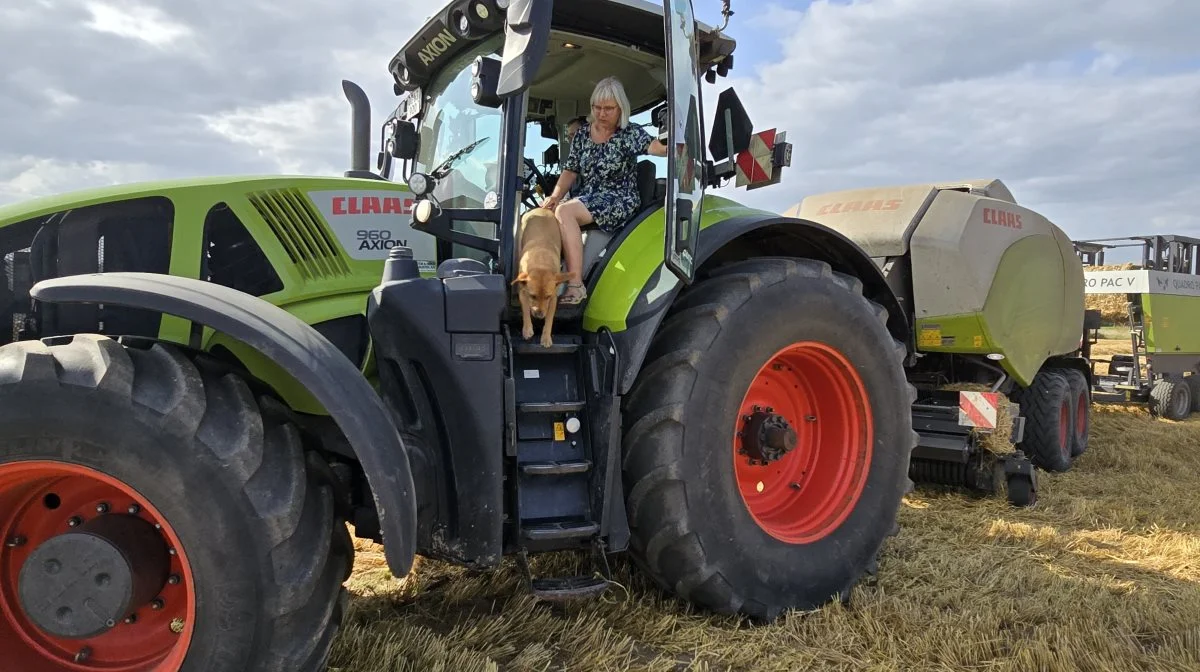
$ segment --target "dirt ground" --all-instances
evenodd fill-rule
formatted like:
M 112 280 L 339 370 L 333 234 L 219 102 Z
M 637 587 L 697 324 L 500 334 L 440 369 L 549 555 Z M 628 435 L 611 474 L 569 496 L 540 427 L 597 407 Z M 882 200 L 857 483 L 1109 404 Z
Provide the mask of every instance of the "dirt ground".
M 403 580 L 389 576 L 379 547 L 360 541 L 348 623 L 337 643 L 330 667 L 337 672 L 524 670 L 939 670 L 951 671 L 1200 670 L 1200 512 L 1196 486 L 1200 481 L 1200 415 L 1181 423 L 1153 419 L 1138 406 L 1094 406 L 1091 448 L 1066 475 L 1041 474 L 1040 502 L 1031 509 L 1011 509 L 1002 498 L 980 499 L 961 492 L 920 488 L 904 501 L 901 533 L 886 545 L 877 582 L 857 588 L 848 607 L 833 605 L 813 613 L 789 615 L 771 626 L 752 626 L 733 619 L 698 613 L 652 587 L 622 559 L 613 567 L 620 585 L 599 598 L 565 607 L 537 602 L 528 596 L 512 563 L 491 575 L 475 575 L 427 561 Z M 534 566 L 570 564 L 572 558 L 548 557 Z

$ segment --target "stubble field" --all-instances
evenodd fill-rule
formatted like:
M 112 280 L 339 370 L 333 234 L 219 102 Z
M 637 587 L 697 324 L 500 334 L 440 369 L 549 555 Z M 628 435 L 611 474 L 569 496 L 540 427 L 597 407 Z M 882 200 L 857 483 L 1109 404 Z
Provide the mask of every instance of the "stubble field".
M 961 492 L 920 487 L 906 498 L 900 514 L 901 533 L 886 544 L 876 581 L 857 587 L 848 606 L 832 605 L 813 613 L 789 615 L 766 627 L 692 610 L 654 588 L 620 555 L 613 568 L 619 584 L 601 597 L 565 606 L 539 602 L 529 596 L 513 563 L 494 573 L 476 575 L 435 562 L 421 561 L 409 577 L 395 578 L 386 569 L 381 548 L 360 539 L 349 614 L 330 663 L 335 672 L 522 670 L 932 670 L 959 671 L 1200 670 L 1200 413 L 1184 422 L 1154 420 L 1139 406 L 1095 405 L 1090 448 L 1065 475 L 1040 474 L 1041 494 L 1036 507 L 1014 510 L 1001 498 L 980 499 Z M 556 563 L 564 571 L 572 557 L 536 557 L 533 570 Z

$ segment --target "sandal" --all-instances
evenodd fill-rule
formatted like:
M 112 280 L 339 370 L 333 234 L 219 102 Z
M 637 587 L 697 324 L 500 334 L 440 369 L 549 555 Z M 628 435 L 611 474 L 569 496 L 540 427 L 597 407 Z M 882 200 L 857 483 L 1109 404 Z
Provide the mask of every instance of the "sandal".
M 583 302 L 587 297 L 587 292 L 585 287 L 581 284 L 576 284 L 572 283 L 567 285 L 567 289 L 563 293 L 559 299 L 559 303 L 563 305 L 577 305 Z M 577 289 L 579 292 L 572 291 Z

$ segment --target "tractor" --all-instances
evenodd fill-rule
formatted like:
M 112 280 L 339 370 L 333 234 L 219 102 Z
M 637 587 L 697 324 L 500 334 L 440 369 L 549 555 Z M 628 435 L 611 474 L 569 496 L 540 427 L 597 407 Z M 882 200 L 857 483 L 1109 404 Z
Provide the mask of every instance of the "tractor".
M 695 20 L 691 0 L 452 0 L 422 25 L 388 64 L 397 105 L 380 126 L 380 149 L 372 170 L 370 109 L 361 87 L 343 82 L 353 113 L 350 171 L 340 177 L 235 177 L 118 186 L 0 208 L 0 250 L 7 276 L 0 367 L 0 642 L 7 664 L 23 670 L 321 670 L 344 615 L 355 535 L 382 543 L 391 573 L 406 576 L 417 554 L 486 572 L 513 558 L 542 600 L 585 598 L 608 588 L 608 556 L 624 551 L 654 584 L 697 607 L 763 621 L 842 598 L 876 566 L 914 472 L 914 448 L 929 443 L 928 462 L 980 473 L 974 429 L 945 415 L 962 396 L 924 383 L 951 369 L 950 382 L 1015 379 L 1038 409 L 1052 408 L 1076 360 L 1049 334 L 1024 358 L 1011 322 L 1053 307 L 1068 330 L 1074 317 L 1073 270 L 1036 276 L 1067 288 L 1063 298 L 992 296 L 957 258 L 946 278 L 936 277 L 937 250 L 999 203 L 996 188 L 938 187 L 925 200 L 961 215 L 928 224 L 879 223 L 904 242 L 877 248 L 836 222 L 751 208 L 708 192 L 731 180 L 750 189 L 777 184 L 792 148 L 775 129 L 757 132 L 733 89 L 719 92 L 706 143 L 702 81 L 713 84 L 734 66 L 728 1 L 719 28 Z M 588 111 L 593 84 L 611 74 L 626 84 L 635 123 L 652 125 L 671 156 L 637 164 L 640 209 L 618 233 L 585 232 L 586 303 L 558 308 L 552 345 L 522 339 L 515 280 L 520 218 L 554 183 L 569 120 Z M 586 554 L 597 571 L 576 576 L 534 576 L 528 557 L 549 551 Z M 1029 224 L 1007 255 L 1044 254 L 1054 227 Z M 991 473 L 1033 489 L 1033 472 L 1019 454 Z M 988 347 L 961 350 L 968 327 L 981 329 Z M 971 300 L 954 301 L 953 281 L 973 282 Z M 1046 442 L 1031 422 L 1014 440 Z M 986 259 L 985 241 L 959 237 Z

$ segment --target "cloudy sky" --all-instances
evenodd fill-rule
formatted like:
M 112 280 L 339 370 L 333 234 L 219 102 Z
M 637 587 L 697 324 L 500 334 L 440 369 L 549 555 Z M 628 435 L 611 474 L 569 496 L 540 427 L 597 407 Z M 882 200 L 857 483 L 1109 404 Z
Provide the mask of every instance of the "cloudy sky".
M 998 176 L 1010 186 L 1019 201 L 1048 215 L 1075 238 L 1152 232 L 1200 234 L 1200 45 L 1198 0 L 935 0 L 780 1 L 734 0 L 731 33 L 740 41 L 732 82 L 759 128 L 785 129 L 796 153 L 782 185 L 737 196 L 758 206 L 783 210 L 807 193 L 874 184 Z M 385 64 L 427 13 L 416 0 L 206 0 L 203 4 L 138 0 L 0 0 L 0 203 L 92 185 L 164 177 L 272 172 L 338 174 L 347 168 L 349 113 L 338 82 L 344 77 L 358 81 L 372 97 L 376 123 L 394 103 Z M 719 0 L 694 0 L 701 19 L 718 22 Z

